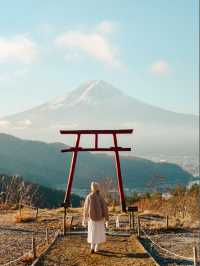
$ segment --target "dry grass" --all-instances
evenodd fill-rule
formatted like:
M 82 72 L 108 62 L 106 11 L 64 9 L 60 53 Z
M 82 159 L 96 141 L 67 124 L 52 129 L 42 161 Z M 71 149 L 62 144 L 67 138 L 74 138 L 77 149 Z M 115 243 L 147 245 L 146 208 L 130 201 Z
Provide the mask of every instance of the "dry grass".
M 32 217 L 24 215 L 20 216 L 18 213 L 15 217 L 15 222 L 18 223 L 29 223 L 35 221 L 35 217 Z
M 15 216 L 15 222 L 18 223 L 28 223 L 36 221 L 36 217 L 34 213 L 32 211 L 28 210 L 23 210 L 20 215 L 19 211 Z
M 165 216 L 168 216 L 170 220 L 171 226 L 175 227 L 198 228 L 200 227 L 200 221 L 199 219 L 200 215 L 199 198 L 195 196 L 191 195 L 188 195 L 184 196 L 174 196 L 174 197 L 167 200 L 157 197 L 159 198 L 144 198 L 140 200 L 136 203 L 138 207 L 141 212 L 145 212 L 145 214 L 149 213 L 153 213 Z
M 17 204 L 5 203 L 4 204 L 0 204 L 0 210 L 17 210 L 18 209 L 18 205 Z

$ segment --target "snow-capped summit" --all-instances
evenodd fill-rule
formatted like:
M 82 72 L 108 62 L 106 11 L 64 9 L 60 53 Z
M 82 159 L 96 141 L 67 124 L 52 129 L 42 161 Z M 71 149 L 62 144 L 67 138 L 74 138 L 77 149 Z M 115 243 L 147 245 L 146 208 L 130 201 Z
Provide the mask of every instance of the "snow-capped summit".
M 83 104 L 95 105 L 104 101 L 112 99 L 118 97 L 122 96 L 123 94 L 120 90 L 114 87 L 110 84 L 104 81 L 100 80 L 90 80 L 92 81 L 87 81 L 85 82 L 80 86 L 76 89 L 72 91 L 67 93 L 65 96 L 56 98 L 56 99 L 50 102 L 49 103 L 48 108 L 51 109 L 56 109 L 60 108 L 65 105 L 71 106 Z
M 97 104 L 105 100 L 111 99 L 122 95 L 122 92 L 108 83 L 104 81 L 100 80 L 92 80 L 94 81 L 89 81 L 85 83 L 78 88 L 73 95 L 75 98 L 73 102 L 72 100 L 72 104 L 82 103 L 93 104 Z
M 100 80 L 91 80 L 93 81 L 88 81 L 82 84 L 77 90 L 81 95 L 80 96 L 81 99 L 84 100 L 89 97 L 93 97 L 94 99 L 100 97 L 113 97 L 118 96 L 123 94 L 121 91 L 110 84 L 104 81 Z

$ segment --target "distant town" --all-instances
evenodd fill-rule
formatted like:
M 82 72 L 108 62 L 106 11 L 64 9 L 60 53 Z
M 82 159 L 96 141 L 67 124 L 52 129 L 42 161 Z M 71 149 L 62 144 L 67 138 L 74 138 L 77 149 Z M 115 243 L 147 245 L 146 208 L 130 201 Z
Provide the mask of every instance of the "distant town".
M 199 168 L 200 166 L 199 161 L 199 157 L 194 155 L 193 156 L 189 155 L 179 156 L 173 156 L 162 155 L 158 156 L 149 156 L 148 159 L 149 159 L 156 162 L 166 162 L 173 163 L 177 164 L 183 168 L 187 171 L 191 173 L 194 177 L 199 177 Z

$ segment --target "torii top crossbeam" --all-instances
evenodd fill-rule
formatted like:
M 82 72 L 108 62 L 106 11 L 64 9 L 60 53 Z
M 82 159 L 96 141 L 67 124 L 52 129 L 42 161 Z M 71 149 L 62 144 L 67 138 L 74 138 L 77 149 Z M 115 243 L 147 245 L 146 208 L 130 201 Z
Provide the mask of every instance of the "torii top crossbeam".
M 78 152 L 89 151 L 99 152 L 106 151 L 114 151 L 115 153 L 116 169 L 118 180 L 118 188 L 119 190 L 122 209 L 122 211 L 126 212 L 126 207 L 124 194 L 123 187 L 121 171 L 119 153 L 119 151 L 131 151 L 131 148 L 127 148 L 119 147 L 117 141 L 117 135 L 120 134 L 131 134 L 133 131 L 133 129 L 120 129 L 118 130 L 60 130 L 61 135 L 62 134 L 71 135 L 76 135 L 76 143 L 74 147 L 70 147 L 65 149 L 62 149 L 61 152 L 73 152 L 73 154 L 69 173 L 68 177 L 68 181 L 65 196 L 64 202 L 68 207 L 70 200 L 70 196 L 72 185 L 73 179 L 76 163 Z M 99 136 L 103 134 L 112 135 L 113 137 L 114 146 L 106 148 L 100 148 L 98 144 L 98 140 Z M 95 140 L 95 144 L 94 148 L 84 148 L 79 146 L 80 142 L 80 139 L 81 135 L 94 135 Z
M 118 130 L 60 130 L 60 133 L 63 134 L 129 134 L 133 132 L 133 129 L 120 129 Z

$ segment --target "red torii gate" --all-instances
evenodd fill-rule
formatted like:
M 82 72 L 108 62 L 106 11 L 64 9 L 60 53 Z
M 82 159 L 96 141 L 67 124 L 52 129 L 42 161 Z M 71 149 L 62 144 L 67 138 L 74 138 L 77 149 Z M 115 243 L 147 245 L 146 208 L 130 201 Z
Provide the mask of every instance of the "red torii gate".
M 117 134 L 131 134 L 133 131 L 133 129 L 120 129 L 118 130 L 60 130 L 61 135 L 62 134 L 71 135 L 76 135 L 76 143 L 74 147 L 66 148 L 67 149 L 62 149 L 61 152 L 73 152 L 70 169 L 68 177 L 68 181 L 65 196 L 63 205 L 65 208 L 69 206 L 70 200 L 70 196 L 72 185 L 74 174 L 76 163 L 78 152 L 88 151 L 92 152 L 96 152 L 113 151 L 115 154 L 116 167 L 116 171 L 118 179 L 118 187 L 120 195 L 121 206 L 123 212 L 126 212 L 125 196 L 124 195 L 122 177 L 121 172 L 120 161 L 119 152 L 122 151 L 131 151 L 131 148 L 127 148 L 119 147 L 118 145 L 117 138 Z M 98 138 L 100 134 L 108 135 L 112 135 L 113 137 L 114 146 L 106 148 L 100 148 L 98 145 Z M 95 147 L 93 148 L 83 148 L 79 146 L 80 142 L 80 139 L 81 135 L 94 135 L 95 139 Z

